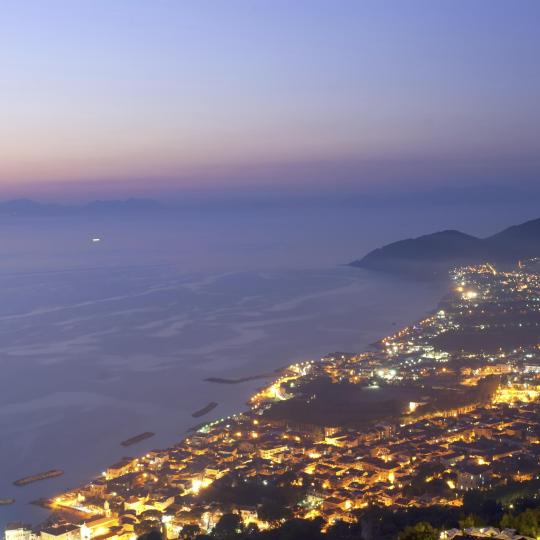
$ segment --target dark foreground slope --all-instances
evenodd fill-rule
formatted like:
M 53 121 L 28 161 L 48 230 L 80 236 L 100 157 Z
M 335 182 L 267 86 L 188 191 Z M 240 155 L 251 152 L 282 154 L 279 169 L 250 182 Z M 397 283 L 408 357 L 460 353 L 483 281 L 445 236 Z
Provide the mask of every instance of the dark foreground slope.
M 518 260 L 540 256 L 540 218 L 504 230 L 492 236 L 482 239 L 454 230 L 448 230 L 422 236 L 417 238 L 398 241 L 372 251 L 362 258 L 351 263 L 352 266 L 382 271 L 412 274 L 424 276 L 432 276 L 445 274 L 449 267 L 457 265 L 476 264 L 488 260 L 495 263 L 514 263 Z

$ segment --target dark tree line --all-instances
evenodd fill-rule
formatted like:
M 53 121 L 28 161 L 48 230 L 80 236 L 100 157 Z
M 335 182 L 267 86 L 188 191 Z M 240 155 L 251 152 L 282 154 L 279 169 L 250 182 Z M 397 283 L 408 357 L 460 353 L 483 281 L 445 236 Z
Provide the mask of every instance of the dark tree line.
M 305 520 L 291 517 L 283 500 L 263 499 L 260 509 L 260 518 L 272 523 L 273 529 L 260 532 L 255 524 L 244 525 L 239 515 L 231 512 L 224 514 L 209 535 L 201 535 L 197 525 L 186 525 L 181 534 L 181 540 L 437 540 L 441 530 L 446 529 L 488 525 L 516 529 L 520 535 L 540 537 L 540 480 L 520 483 L 513 482 L 486 492 L 469 492 L 465 494 L 462 507 L 435 506 L 420 508 L 397 508 L 372 506 L 357 512 L 352 523 L 338 522 L 326 528 L 323 519 Z M 160 533 L 153 531 L 139 537 L 143 540 L 161 540 Z

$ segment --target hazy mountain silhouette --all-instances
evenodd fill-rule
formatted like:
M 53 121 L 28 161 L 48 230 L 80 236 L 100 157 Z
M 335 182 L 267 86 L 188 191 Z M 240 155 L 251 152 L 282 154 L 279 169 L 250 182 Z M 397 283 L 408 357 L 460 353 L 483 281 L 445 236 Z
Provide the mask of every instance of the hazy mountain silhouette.
M 445 273 L 451 265 L 470 264 L 488 261 L 496 263 L 514 263 L 521 259 L 540 256 L 540 218 L 510 227 L 496 234 L 482 239 L 454 230 L 448 230 L 395 242 L 372 251 L 360 259 L 349 264 L 353 266 L 382 271 L 423 275 L 434 275 Z
M 79 205 L 73 205 L 53 203 L 44 203 L 38 202 L 28 199 L 17 199 L 0 202 L 0 216 L 11 216 L 32 217 L 36 216 L 101 215 L 105 214 L 110 215 L 121 215 L 161 213 L 169 208 L 156 201 L 149 199 L 141 199 L 132 198 L 124 200 L 98 200 Z

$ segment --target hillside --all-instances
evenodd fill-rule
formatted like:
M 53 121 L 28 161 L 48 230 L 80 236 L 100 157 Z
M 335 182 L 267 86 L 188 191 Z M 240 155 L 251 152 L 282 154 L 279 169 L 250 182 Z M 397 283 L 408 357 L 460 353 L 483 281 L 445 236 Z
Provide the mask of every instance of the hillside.
M 352 262 L 351 266 L 387 272 L 412 274 L 424 276 L 434 276 L 446 273 L 449 266 L 482 262 L 487 260 L 497 263 L 516 262 L 520 259 L 540 256 L 540 218 L 510 227 L 498 233 L 483 239 L 468 235 L 456 230 L 446 230 L 414 238 L 397 241 L 372 251 L 360 259 Z

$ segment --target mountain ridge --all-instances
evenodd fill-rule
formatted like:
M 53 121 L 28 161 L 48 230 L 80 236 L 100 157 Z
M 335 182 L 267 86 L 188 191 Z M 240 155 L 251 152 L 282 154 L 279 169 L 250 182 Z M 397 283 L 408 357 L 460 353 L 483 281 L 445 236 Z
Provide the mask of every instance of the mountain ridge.
M 104 214 L 108 214 L 161 213 L 170 209 L 169 207 L 153 199 L 135 198 L 104 200 L 94 200 L 86 203 L 78 204 L 69 204 L 38 202 L 27 198 L 9 199 L 0 202 L 0 216 L 23 217 L 63 216 Z
M 414 274 L 422 276 L 434 276 L 447 273 L 448 267 L 465 264 L 473 264 L 488 261 L 505 264 L 522 259 L 540 256 L 540 218 L 506 228 L 499 232 L 484 238 L 480 238 L 455 230 L 445 230 L 416 237 L 396 241 L 371 251 L 361 258 L 350 263 L 351 266 L 399 274 Z

